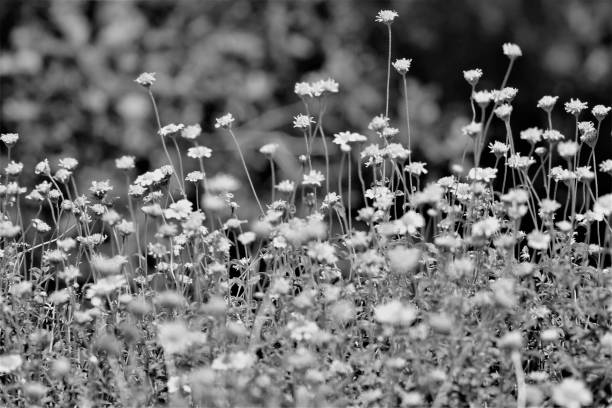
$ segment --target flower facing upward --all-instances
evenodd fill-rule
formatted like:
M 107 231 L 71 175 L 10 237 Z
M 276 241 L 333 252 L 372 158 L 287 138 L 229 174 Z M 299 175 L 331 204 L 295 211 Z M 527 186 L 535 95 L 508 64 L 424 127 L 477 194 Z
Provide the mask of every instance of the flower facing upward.
M 490 143 L 489 146 L 491 153 L 492 153 L 498 158 L 499 158 L 506 155 L 509 150 L 509 146 L 501 142 L 497 141 L 493 142 L 495 143 Z
M 467 125 L 462 128 L 462 134 L 471 137 L 475 137 L 482 132 L 482 123 L 475 122 L 471 122 L 471 123 Z
M 123 156 L 115 160 L 115 164 L 118 170 L 126 170 L 133 169 L 135 166 L 135 157 L 133 156 Z
M 592 111 L 591 111 L 593 115 L 598 121 L 602 121 L 608 114 L 612 109 L 611 107 L 607 107 L 603 105 L 597 105 L 593 107 Z
M 550 241 L 550 235 L 547 234 L 534 229 L 532 232 L 527 235 L 528 242 L 528 246 L 534 249 L 542 250 L 546 250 L 548 248 Z
M 302 184 L 304 185 L 321 186 L 321 181 L 322 183 L 325 179 L 324 175 L 319 171 L 315 170 L 311 170 L 309 174 L 304 174 Z
M 565 139 L 565 136 L 560 132 L 556 130 L 552 129 L 548 130 L 547 130 L 542 133 L 542 139 L 547 140 L 551 142 L 554 142 Z
M 392 64 L 399 74 L 403 76 L 404 75 L 410 70 L 412 59 L 411 59 L 401 58 L 403 59 L 398 59 L 393 62 Z
M 562 157 L 567 159 L 572 157 L 576 155 L 579 147 L 577 143 L 573 141 L 568 141 L 566 142 L 560 142 L 557 147 L 559 155 Z
M 494 110 L 495 115 L 502 120 L 507 121 L 509 120 L 513 109 L 511 105 L 507 104 L 502 104 Z
M 171 136 L 173 136 L 177 134 L 183 130 L 185 126 L 182 124 L 177 124 L 171 123 L 161 128 L 158 133 L 162 136 L 166 137 Z
M 152 86 L 156 79 L 155 76 L 157 74 L 153 73 L 143 72 L 134 81 L 142 86 L 143 86 L 148 88 Z
M 263 155 L 271 156 L 275 154 L 279 147 L 279 144 L 274 143 L 271 143 L 263 145 L 259 150 Z
M 11 147 L 16 144 L 19 139 L 19 135 L 16 133 L 8 133 L 6 134 L 1 134 L 0 136 L 0 140 L 5 143 L 6 147 Z
M 216 118 L 215 128 L 219 128 L 230 129 L 234 121 L 234 117 L 231 113 L 227 113 L 219 118 Z
M 518 57 L 522 56 L 522 51 L 518 45 L 513 43 L 504 43 L 502 47 L 504 55 L 508 56 L 511 60 L 512 60 Z
M 583 406 L 589 405 L 593 402 L 593 397 L 591 392 L 582 381 L 571 378 L 566 378 L 559 384 L 553 387 L 552 392 L 552 400 L 558 405 L 565 408 L 579 408 Z
M 546 95 L 541 98 L 538 102 L 537 107 L 542 109 L 545 111 L 550 113 L 554 107 L 559 97 L 558 96 L 554 96 Z
M 527 141 L 532 144 L 535 144 L 541 141 L 543 132 L 542 130 L 536 127 L 532 127 L 524 130 L 520 132 L 520 138 Z
M 577 116 L 580 114 L 582 110 L 586 109 L 589 105 L 585 102 L 583 102 L 578 99 L 573 99 L 573 98 L 569 100 L 571 101 L 566 102 L 564 106 L 565 106 L 565 111 L 575 116 Z
M 380 10 L 377 14 L 374 21 L 387 24 L 391 24 L 394 20 L 395 18 L 399 16 L 399 15 L 396 11 L 392 10 Z
M 294 128 L 305 129 L 312 125 L 310 124 L 315 123 L 315 122 L 311 116 L 300 114 L 298 114 L 298 115 L 294 117 L 293 124 Z
M 484 91 L 478 91 L 473 93 L 472 96 L 473 100 L 482 108 L 485 108 L 490 102 L 493 96 L 491 92 L 486 90 Z
M 197 159 L 202 158 L 210 158 L 212 154 L 212 150 L 210 148 L 203 146 L 196 146 L 188 149 L 187 156 L 193 158 Z
M 197 124 L 193 125 L 187 126 L 183 128 L 181 133 L 181 137 L 191 140 L 195 139 L 200 135 L 202 130 L 200 124 Z
M 481 69 L 477 68 L 478 69 L 473 69 L 465 71 L 463 71 L 463 74 L 464 78 L 470 85 L 475 86 L 478 82 L 481 77 L 482 77 L 483 73 Z

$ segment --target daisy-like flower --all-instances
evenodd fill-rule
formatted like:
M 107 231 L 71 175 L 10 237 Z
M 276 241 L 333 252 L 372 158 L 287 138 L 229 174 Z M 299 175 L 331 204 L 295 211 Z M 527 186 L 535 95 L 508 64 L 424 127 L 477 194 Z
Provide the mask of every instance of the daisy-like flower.
M 384 324 L 402 326 L 410 326 L 415 320 L 418 314 L 418 310 L 414 305 L 402 303 L 398 300 L 393 300 L 389 302 L 378 306 L 374 310 L 374 317 L 377 322 Z
M 67 170 L 72 171 L 77 167 L 79 163 L 76 159 L 69 157 L 67 157 L 59 160 L 58 165 L 59 167 Z
M 312 125 L 311 124 L 315 123 L 314 119 L 310 116 L 301 114 L 298 114 L 298 115 L 294 117 L 293 124 L 294 128 L 305 129 Z
M 171 123 L 161 128 L 158 132 L 161 136 L 165 137 L 174 136 L 176 135 L 183 130 L 185 126 L 182 124 L 177 124 Z
M 528 245 L 531 248 L 541 250 L 546 250 L 550 243 L 550 236 L 546 233 L 537 230 L 533 230 L 532 232 L 527 235 Z
M 383 149 L 382 153 L 384 156 L 395 160 L 405 160 L 410 156 L 411 152 L 410 150 L 405 148 L 399 143 L 390 143 Z
M 387 251 L 387 256 L 389 260 L 389 266 L 391 271 L 395 273 L 404 274 L 414 272 L 418 265 L 421 255 L 421 251 L 416 248 L 406 248 L 401 246 L 397 246 Z
M 518 45 L 513 43 L 504 43 L 502 47 L 503 51 L 503 54 L 507 56 L 512 60 L 517 58 L 518 57 L 522 56 L 522 51 Z
M 417 162 L 415 161 L 405 166 L 404 171 L 409 173 L 412 175 L 418 176 L 429 173 L 428 172 L 426 168 L 425 169 L 426 163 L 422 162 Z
M 595 202 L 593 206 L 593 212 L 602 214 L 609 217 L 612 213 L 612 193 L 610 194 L 606 194 L 599 197 Z
M 154 73 L 142 72 L 135 80 L 135 82 L 142 86 L 146 87 L 147 88 L 151 87 L 154 83 L 156 79 L 155 77 L 156 73 Z
M 227 129 L 231 128 L 232 124 L 235 120 L 232 114 L 228 113 L 216 119 L 215 128 L 222 128 Z
M 533 145 L 541 141 L 543 132 L 540 128 L 535 127 L 531 127 L 520 132 L 520 138 L 527 141 Z
M 472 86 L 476 85 L 483 74 L 482 70 L 478 68 L 474 69 L 468 70 L 467 71 L 463 71 L 463 76 L 466 81 Z
M 583 406 L 591 405 L 593 401 L 593 397 L 591 391 L 586 386 L 583 381 L 571 378 L 566 378 L 559 384 L 552 387 L 552 400 L 558 405 L 565 408 L 580 408 Z
M 590 166 L 580 166 L 575 169 L 576 178 L 577 180 L 582 182 L 587 183 L 595 179 L 595 173 L 592 171 Z
M 212 150 L 210 148 L 203 146 L 196 146 L 188 149 L 187 156 L 195 159 L 206 158 L 210 158 L 212 154 Z
M 315 88 L 315 96 L 319 96 L 328 93 L 339 93 L 339 86 L 338 82 L 331 78 L 326 79 L 317 81 L 313 84 L 313 88 Z
M 199 124 L 195 124 L 195 125 L 186 126 L 182 129 L 181 133 L 181 137 L 185 139 L 192 140 L 196 139 L 201 134 L 202 130 L 200 125 Z
M 353 143 L 362 142 L 367 140 L 367 137 L 358 133 L 351 132 L 345 131 L 346 132 L 341 132 L 334 134 L 333 143 L 341 146 L 346 145 Z
M 511 87 L 506 87 L 500 90 L 494 90 L 491 92 L 494 102 L 499 103 L 509 103 L 515 98 L 518 93 L 518 89 Z
M 538 104 L 537 102 L 537 107 L 542 109 L 547 112 L 550 113 L 554 107 L 559 97 L 558 96 L 554 96 L 546 95 L 539 99 Z
M 19 175 L 22 171 L 24 166 L 23 163 L 12 161 L 4 168 L 5 173 L 9 176 L 15 176 Z
M 463 126 L 461 130 L 462 134 L 470 137 L 473 138 L 479 135 L 482 131 L 483 127 L 482 128 L 482 123 L 474 122 L 472 122 L 467 125 Z
M 379 133 L 382 138 L 390 138 L 399 134 L 399 129 L 391 127 L 386 127 Z
M 18 235 L 21 230 L 20 226 L 18 225 L 13 225 L 12 221 L 6 221 L 0 221 L 0 238 L 12 238 Z
M 265 155 L 269 156 L 273 156 L 279 148 L 279 144 L 275 143 L 270 143 L 262 146 L 259 150 L 259 152 Z
M 566 102 L 564 106 L 566 112 L 571 114 L 575 116 L 578 116 L 581 112 L 583 110 L 587 108 L 588 106 L 587 102 L 583 102 L 578 99 L 573 99 L 573 98 L 569 100 L 571 101 Z
M 492 93 L 489 91 L 484 90 L 486 91 L 479 91 L 473 92 L 472 97 L 475 102 L 482 108 L 485 108 L 491 101 L 493 97 Z
M 377 14 L 374 21 L 386 24 L 391 24 L 394 20 L 395 18 L 399 16 L 399 15 L 396 11 L 392 10 L 380 10 Z
M 190 331 L 183 322 L 177 321 L 172 321 L 158 325 L 158 333 L 157 340 L 167 354 L 170 355 L 180 353 L 186 351 L 192 344 L 201 344 L 206 342 L 206 337 L 205 333 L 198 331 Z
M 597 130 L 593 123 L 589 121 L 578 122 L 577 126 L 580 133 L 580 140 L 588 145 L 592 147 L 596 142 L 597 134 Z
M 126 155 L 118 158 L 115 161 L 116 168 L 120 170 L 126 170 L 133 169 L 135 166 L 135 157 Z
M 299 82 L 295 84 L 294 89 L 294 93 L 301 97 L 302 98 L 307 97 L 305 96 L 312 97 L 313 95 L 313 89 L 310 83 L 306 82 Z
M 7 133 L 5 134 L 1 134 L 0 136 L 0 140 L 5 143 L 6 147 L 11 147 L 15 145 L 19 139 L 19 135 L 16 133 Z
M 339 195 L 335 192 L 331 192 L 325 195 L 323 202 L 321 206 L 321 209 L 325 209 L 330 208 L 341 203 L 341 196 Z
M 603 105 L 597 105 L 593 107 L 591 111 L 593 115 L 598 121 L 602 121 L 608 114 L 612 109 L 612 107 L 607 107 Z
M 35 229 L 40 233 L 45 233 L 51 231 L 51 227 L 45 222 L 37 218 L 33 219 L 32 218 L 32 223 Z
M 113 186 L 111 185 L 109 180 L 104 180 L 106 181 L 92 181 L 89 191 L 93 194 L 98 198 L 103 198 L 109 191 L 113 190 Z
M 91 257 L 91 261 L 90 263 L 93 270 L 97 272 L 103 276 L 115 275 L 121 273 L 123 267 L 128 261 L 126 257 L 120 255 L 116 255 L 111 258 L 105 256 L 100 254 L 96 254 Z
M 229 174 L 220 173 L 208 179 L 207 183 L 209 191 L 214 192 L 229 192 L 236 191 L 240 189 L 241 185 L 240 181 L 235 177 Z
M 513 109 L 511 105 L 507 104 L 504 103 L 496 108 L 494 111 L 495 115 L 502 120 L 507 121 L 509 120 Z
M 482 220 L 475 222 L 472 226 L 472 234 L 476 236 L 483 237 L 490 237 L 499 231 L 500 227 L 500 223 L 498 218 L 494 217 L 487 217 Z
M 189 182 L 196 183 L 202 181 L 204 178 L 204 173 L 203 173 L 200 171 L 194 171 L 189 173 L 188 173 L 185 179 L 185 180 Z
M 554 200 L 548 199 L 544 199 L 539 203 L 540 209 L 540 211 L 544 214 L 551 214 L 558 210 L 560 207 L 561 209 L 561 204 Z
M 44 159 L 44 160 L 36 164 L 34 171 L 35 171 L 35 174 L 40 175 L 49 175 L 51 171 L 49 163 L 47 159 Z
M 326 241 L 321 242 L 310 242 L 309 244 L 307 253 L 309 257 L 318 261 L 319 262 L 329 264 L 334 264 L 338 259 L 335 253 L 335 249 L 332 244 Z
M 284 180 L 280 182 L 274 187 L 279 191 L 285 193 L 292 193 L 295 188 L 295 184 L 293 181 L 289 180 Z
M 503 143 L 498 141 L 493 142 L 495 143 L 490 143 L 489 146 L 491 153 L 493 153 L 497 158 L 504 157 L 510 149 L 509 145 Z
M 182 199 L 170 205 L 168 209 L 164 210 L 164 217 L 167 219 L 186 220 L 192 212 L 192 203 L 186 199 Z
M 549 177 L 552 177 L 555 182 L 563 181 L 567 182 L 576 178 L 576 177 L 575 173 L 567 169 L 565 169 L 560 166 L 556 166 L 552 168 L 550 172 Z
M 242 244 L 246 246 L 254 242 L 256 238 L 256 234 L 255 233 L 251 231 L 247 231 L 238 235 L 238 241 Z
M 576 142 L 572 141 L 568 141 L 566 142 L 560 142 L 557 147 L 558 152 L 560 156 L 566 159 L 573 157 L 577 154 L 579 146 Z
M 515 154 L 510 156 L 507 160 L 507 165 L 512 168 L 523 169 L 527 169 L 537 161 L 530 156 L 521 156 L 519 152 Z
M 562 133 L 557 130 L 553 129 L 548 129 L 550 130 L 545 130 L 542 134 L 542 138 L 543 140 L 547 140 L 550 142 L 556 142 L 565 139 L 565 137 Z
M 409 59 L 403 58 L 401 59 L 396 59 L 392 64 L 392 65 L 396 70 L 399 74 L 403 76 L 407 74 L 411 67 L 412 59 Z
M 611 176 L 612 174 L 612 159 L 607 159 L 601 162 L 600 163 L 599 168 L 601 172 L 610 174 Z
M 389 126 L 389 118 L 381 114 L 381 115 L 376 116 L 372 119 L 368 125 L 368 129 L 371 130 L 378 132 L 382 132 L 385 128 Z
M 322 183 L 325 179 L 324 175 L 319 171 L 315 170 L 311 170 L 309 174 L 304 174 L 302 184 L 304 185 L 321 186 L 321 181 Z

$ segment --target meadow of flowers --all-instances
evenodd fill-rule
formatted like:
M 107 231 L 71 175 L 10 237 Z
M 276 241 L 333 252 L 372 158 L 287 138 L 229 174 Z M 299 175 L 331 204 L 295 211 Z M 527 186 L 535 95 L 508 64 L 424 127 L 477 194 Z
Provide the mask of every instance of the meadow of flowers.
M 292 118 L 295 132 L 304 137 L 303 151 L 295 152 L 303 172 L 299 181 L 276 178 L 277 144 L 264 144 L 259 151 L 270 165 L 269 191 L 263 192 L 252 183 L 241 146 L 239 122 L 230 112 L 216 119 L 215 129 L 233 141 L 244 168 L 213 175 L 206 174 L 206 160 L 216 153 L 202 144 L 201 125 L 162 124 L 155 100 L 155 73 L 143 73 L 136 80 L 152 103 L 167 164 L 143 174 L 135 174 L 134 156 L 117 157 L 116 166 L 130 188 L 121 192 L 107 180 L 91 180 L 89 191 L 78 190 L 79 159 L 67 157 L 54 164 L 44 159 L 33 169 L 40 182 L 31 188 L 19 184 L 24 166 L 11 151 L 24 135 L 2 133 L 4 171 L 0 192 L 0 406 L 15 407 L 602 407 L 612 406 L 612 195 L 609 191 L 612 160 L 598 158 L 597 142 L 611 108 L 574 99 L 560 103 L 557 96 L 543 96 L 534 107 L 541 115 L 540 125 L 518 131 L 511 126 L 516 88 L 509 86 L 512 69 L 523 53 L 515 43 L 502 45 L 509 66 L 498 90 L 479 89 L 482 69 L 463 71 L 472 119 L 462 130 L 472 140 L 447 177 L 428 179 L 427 163 L 412 159 L 408 83 L 412 59 L 391 59 L 393 10 L 381 10 L 374 20 L 388 31 L 386 107 L 362 129 L 327 134 L 324 119 L 327 105 L 341 103 L 340 85 L 332 79 L 295 83 L 295 95 L 303 104 L 303 113 Z M 234 197 L 242 171 L 252 194 L 252 203 L 261 214 L 255 219 L 245 220 Z M 395 124 L 389 114 L 391 75 L 399 75 L 406 123 Z M 575 120 L 574 128 L 559 128 L 552 122 L 552 109 L 562 109 Z M 340 174 L 330 174 L 330 160 L 340 151 Z M 184 172 L 184 160 L 197 164 L 199 171 Z M 484 156 L 494 157 L 494 167 L 480 167 Z M 502 135 L 492 131 L 495 120 L 506 128 Z M 26 204 L 35 208 L 32 218 L 24 209 Z

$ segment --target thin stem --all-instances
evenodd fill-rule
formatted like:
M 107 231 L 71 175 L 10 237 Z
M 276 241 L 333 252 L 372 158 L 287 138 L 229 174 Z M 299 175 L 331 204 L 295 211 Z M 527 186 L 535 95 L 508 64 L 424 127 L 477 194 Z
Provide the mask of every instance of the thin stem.
M 386 94 L 385 117 L 388 117 L 389 111 L 389 101 L 390 79 L 391 62 L 392 42 L 392 38 L 391 25 L 387 23 L 388 33 L 388 52 L 387 71 Z
M 253 193 L 259 208 L 262 214 L 264 214 L 264 211 L 259 199 L 253 183 L 250 176 L 244 157 L 237 139 L 232 129 L 228 127 L 228 130 L 233 139 L 236 146 L 243 166 Z

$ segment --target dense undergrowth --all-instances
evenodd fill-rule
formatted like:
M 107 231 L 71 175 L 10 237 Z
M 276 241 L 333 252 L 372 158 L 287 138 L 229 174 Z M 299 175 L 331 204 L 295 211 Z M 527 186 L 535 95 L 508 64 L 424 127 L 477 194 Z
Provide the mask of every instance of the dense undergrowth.
M 250 221 L 242 219 L 232 193 L 242 186 L 229 174 L 206 175 L 205 162 L 214 152 L 200 144 L 200 125 L 160 124 L 154 97 L 155 74 L 143 73 L 136 81 L 150 94 L 168 164 L 144 174 L 134 175 L 134 157 L 117 158 L 117 171 L 124 173 L 130 189 L 122 194 L 105 180 L 93 180 L 88 192 L 77 190 L 78 160 L 67 157 L 54 164 L 43 159 L 34 170 L 41 182 L 29 190 L 18 183 L 24 166 L 10 155 L 21 134 L 2 134 L 7 153 L 0 193 L 0 406 L 147 407 L 151 406 L 250 407 L 393 407 L 604 407 L 612 403 L 612 274 L 610 270 L 612 195 L 600 193 L 599 181 L 610 183 L 612 160 L 598 160 L 596 144 L 610 108 L 570 99 L 563 108 L 576 119 L 574 129 L 557 129 L 550 116 L 559 98 L 545 95 L 536 105 L 542 114 L 542 125 L 516 132 L 511 128 L 512 102 L 519 90 L 508 86 L 511 70 L 522 52 L 516 44 L 503 44 L 509 65 L 499 90 L 479 90 L 480 69 L 465 71 L 473 120 L 462 129 L 473 141 L 449 176 L 428 180 L 426 164 L 412 159 L 407 85 L 411 59 L 388 60 L 385 113 L 373 118 L 365 130 L 325 134 L 325 106 L 340 102 L 339 85 L 332 79 L 294 85 L 305 111 L 292 120 L 296 132 L 303 135 L 302 180 L 276 180 L 275 157 L 279 145 L 265 144 L 259 151 L 270 160 L 271 192 L 263 194 L 252 185 L 240 146 L 240 132 L 231 113 L 217 119 L 215 126 L 235 143 L 260 216 Z M 401 76 L 406 122 L 395 129 L 389 117 L 389 89 L 392 70 Z M 342 174 L 329 176 L 330 150 L 341 152 Z M 390 33 L 396 13 L 385 9 L 375 17 Z M 501 121 L 507 131 L 500 141 L 491 130 L 492 121 Z M 201 170 L 184 174 L 182 160 L 196 160 Z M 496 157 L 495 167 L 479 167 L 484 154 Z M 183 157 L 176 139 L 181 137 L 193 145 Z M 313 157 L 313 145 L 322 146 L 323 158 Z M 35 215 L 26 217 L 25 207 L 34 205 Z M 115 195 L 127 196 L 127 205 L 120 205 Z M 531 147 L 519 152 L 518 141 Z

